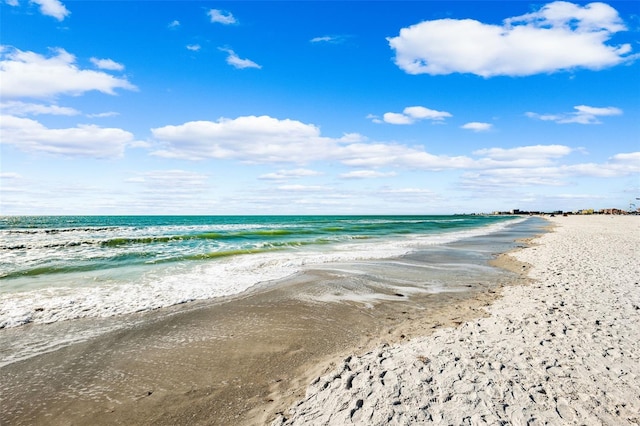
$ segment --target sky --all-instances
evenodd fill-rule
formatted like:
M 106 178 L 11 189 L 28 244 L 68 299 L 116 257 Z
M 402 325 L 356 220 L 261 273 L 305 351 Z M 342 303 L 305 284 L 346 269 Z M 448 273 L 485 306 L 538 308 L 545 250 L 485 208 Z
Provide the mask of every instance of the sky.
M 120 1 L 0 0 L 0 215 L 293 214 L 441 214 L 523 210 L 543 211 L 614 208 L 627 209 L 640 198 L 640 3 L 635 1 L 596 2 L 466 1 Z

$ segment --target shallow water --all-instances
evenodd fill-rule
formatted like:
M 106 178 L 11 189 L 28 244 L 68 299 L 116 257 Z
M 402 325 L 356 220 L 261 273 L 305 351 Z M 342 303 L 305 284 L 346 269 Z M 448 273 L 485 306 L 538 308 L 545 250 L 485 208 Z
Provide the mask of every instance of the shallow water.
M 540 232 L 545 222 L 537 217 L 524 220 L 501 221 L 496 224 L 447 233 L 398 236 L 331 245 L 329 250 L 294 251 L 252 255 L 230 259 L 185 265 L 178 263 L 169 270 L 155 271 L 170 286 L 129 285 L 105 294 L 105 286 L 81 286 L 81 290 L 93 296 L 80 300 L 78 289 L 67 290 L 69 299 L 77 302 L 66 306 L 64 297 L 49 288 L 37 290 L 52 300 L 57 300 L 66 310 L 60 316 L 63 320 L 69 312 L 78 312 L 77 319 L 60 321 L 55 318 L 47 324 L 32 323 L 19 327 L 11 327 L 0 330 L 0 366 L 39 354 L 55 350 L 112 331 L 127 328 L 156 317 L 195 308 L 200 305 L 194 303 L 158 310 L 160 306 L 169 306 L 196 299 L 207 299 L 232 295 L 251 287 L 255 291 L 266 285 L 284 285 L 280 279 L 293 274 L 298 274 L 287 282 L 299 280 L 313 280 L 314 285 L 299 298 L 325 303 L 349 301 L 371 306 L 384 301 L 401 300 L 417 293 L 428 294 L 443 292 L 466 291 L 472 288 L 493 286 L 503 272 L 486 264 L 497 253 L 504 252 L 517 245 L 513 240 Z M 191 297 L 161 305 L 154 304 L 168 293 L 173 296 L 186 288 L 190 290 Z M 233 277 L 229 286 L 220 285 L 222 276 Z M 36 310 L 40 307 L 31 300 L 29 308 L 37 315 L 44 312 Z M 219 277 L 212 293 L 211 278 Z M 193 289 L 202 288 L 202 295 L 194 296 Z M 105 315 L 95 315 L 95 311 L 101 307 Z M 264 274 L 267 269 L 272 271 L 272 275 Z M 32 296 L 29 290 L 21 293 Z M 259 277 L 254 273 L 260 269 Z M 155 311 L 148 314 L 143 311 Z

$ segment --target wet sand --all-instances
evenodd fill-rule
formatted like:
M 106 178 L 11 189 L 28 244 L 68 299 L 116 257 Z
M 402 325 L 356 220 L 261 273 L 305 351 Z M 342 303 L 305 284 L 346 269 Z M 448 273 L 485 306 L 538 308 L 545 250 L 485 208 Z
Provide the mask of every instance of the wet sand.
M 350 354 L 361 354 L 383 344 L 392 344 L 427 335 L 440 328 L 455 326 L 487 314 L 485 308 L 499 295 L 501 287 L 518 279 L 515 274 L 504 274 L 449 292 L 431 294 L 378 287 L 373 289 L 381 298 L 377 301 L 364 303 L 357 301 L 325 302 L 315 298 L 318 282 L 337 282 L 339 278 L 324 270 L 312 270 L 286 281 L 250 291 L 238 297 L 211 302 L 197 302 L 147 314 L 135 326 L 2 367 L 0 425 L 133 424 L 173 425 L 177 424 L 238 425 L 267 424 L 305 395 L 307 385 L 315 378 L 332 370 L 339 360 Z M 519 271 L 527 268 L 511 263 L 512 269 Z M 513 261 L 505 257 L 498 263 Z

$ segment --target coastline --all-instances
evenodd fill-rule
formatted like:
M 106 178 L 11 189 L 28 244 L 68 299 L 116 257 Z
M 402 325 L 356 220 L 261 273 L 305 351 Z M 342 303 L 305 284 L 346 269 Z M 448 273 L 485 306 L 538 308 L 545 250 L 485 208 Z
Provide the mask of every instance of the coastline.
M 518 261 L 529 265 L 529 285 L 504 287 L 502 296 L 486 309 L 487 316 L 466 322 L 455 328 L 442 328 L 432 335 L 399 345 L 382 345 L 362 356 L 348 356 L 335 370 L 314 380 L 308 388 L 305 397 L 274 421 L 273 425 L 403 424 L 418 423 L 454 424 L 599 424 L 631 425 L 640 423 L 640 296 L 640 266 L 637 261 L 637 248 L 640 241 L 640 222 L 637 217 L 554 217 L 554 230 L 535 238 L 531 246 L 509 253 Z
M 442 327 L 450 327 L 486 314 L 483 308 L 497 297 L 500 287 L 514 281 L 515 275 L 480 266 L 490 250 L 506 251 L 490 242 L 499 239 L 511 247 L 518 231 L 458 242 L 459 247 L 435 248 L 427 253 L 438 261 L 462 262 L 446 274 L 464 272 L 459 286 L 448 291 L 412 292 L 408 286 L 402 293 L 382 280 L 363 290 L 360 280 L 345 279 L 339 270 L 313 269 L 290 279 L 253 289 L 238 297 L 193 303 L 139 315 L 127 328 L 2 367 L 3 381 L 0 386 L 4 406 L 0 413 L 0 420 L 9 424 L 70 424 L 266 424 L 302 397 L 309 382 L 315 377 L 331 369 L 331 362 L 355 352 L 362 353 L 382 344 L 393 344 L 429 334 Z M 374 293 L 374 299 L 327 301 L 317 297 L 318 283 L 331 287 L 331 294 Z M 485 250 L 477 260 L 458 256 L 472 249 L 475 243 Z M 373 272 L 395 267 L 393 261 L 369 265 Z M 410 256 L 399 260 L 399 267 L 405 268 L 413 262 Z M 479 262 L 475 268 L 469 261 Z

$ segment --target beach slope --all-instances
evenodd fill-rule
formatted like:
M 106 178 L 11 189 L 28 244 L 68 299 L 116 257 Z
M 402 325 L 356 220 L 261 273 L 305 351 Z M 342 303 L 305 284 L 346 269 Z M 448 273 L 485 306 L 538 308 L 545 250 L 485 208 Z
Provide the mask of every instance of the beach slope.
M 511 254 L 519 261 L 530 264 L 531 285 L 505 287 L 503 297 L 487 308 L 490 316 L 467 322 L 456 328 L 441 329 L 432 335 L 394 346 L 383 346 L 364 355 L 347 357 L 334 371 L 312 381 L 305 398 L 274 421 L 273 425 L 331 425 L 360 424 L 375 425 L 433 423 L 442 424 L 552 424 L 621 425 L 640 424 L 640 262 L 638 258 L 640 243 L 640 218 L 631 216 L 551 217 L 554 230 L 541 236 L 530 246 Z

